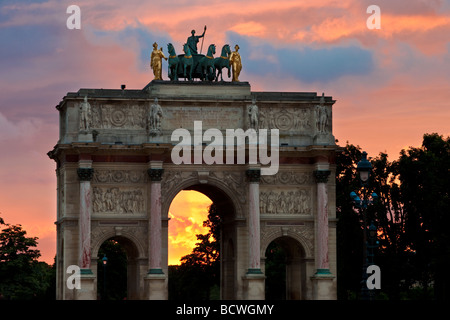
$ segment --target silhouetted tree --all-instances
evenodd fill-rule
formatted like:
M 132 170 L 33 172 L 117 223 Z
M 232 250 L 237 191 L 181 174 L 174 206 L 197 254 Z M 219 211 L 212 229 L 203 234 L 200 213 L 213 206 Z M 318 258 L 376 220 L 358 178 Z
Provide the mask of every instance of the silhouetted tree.
M 446 270 L 450 260 L 449 238 L 450 206 L 449 195 L 450 185 L 450 138 L 445 139 L 437 134 L 425 134 L 421 147 L 402 150 L 397 161 L 389 162 L 385 153 L 381 153 L 371 160 L 373 168 L 369 187 L 379 195 L 379 201 L 366 209 L 367 221 L 374 221 L 377 227 L 379 244 L 375 262 L 382 269 L 382 291 L 389 299 L 430 298 L 428 289 L 434 282 L 434 296 L 438 299 L 448 299 L 450 286 Z M 337 156 L 336 179 L 336 208 L 338 220 L 337 229 L 338 275 L 338 298 L 346 299 L 358 293 L 361 276 L 362 258 L 362 218 L 359 211 L 354 208 L 348 193 L 360 189 L 355 167 L 361 158 L 361 147 L 347 144 Z M 417 289 L 411 290 L 416 283 L 420 284 L 422 294 L 416 295 Z
M 205 227 L 209 227 L 209 231 L 206 235 L 200 234 L 197 235 L 198 241 L 192 253 L 181 258 L 181 264 L 178 266 L 170 266 L 169 271 L 169 298 L 175 300 L 204 300 L 217 299 L 219 296 L 212 296 L 212 289 L 220 287 L 220 243 L 221 215 L 216 205 L 212 204 L 209 208 L 208 213 L 208 219 L 202 223 Z
M 450 201 L 449 197 L 450 187 L 450 137 L 444 139 L 440 134 L 424 134 L 422 146 L 418 148 L 411 147 L 407 150 L 402 150 L 399 160 L 395 162 L 395 173 L 400 181 L 399 194 L 406 215 L 405 226 L 405 235 L 408 246 L 414 253 L 413 267 L 415 275 L 420 282 L 426 294 L 429 285 L 434 281 L 434 294 L 436 299 L 448 300 L 450 296 L 450 282 L 448 278 L 448 268 L 450 261 L 450 234 L 449 230 L 450 222 Z
M 0 218 L 0 225 L 6 226 L 1 230 L 0 237 L 0 298 L 4 299 L 13 300 L 48 299 L 54 298 L 52 294 L 49 294 L 48 289 L 53 287 L 55 280 L 52 276 L 54 272 L 50 266 L 44 262 L 40 262 L 37 260 L 40 256 L 39 250 L 32 248 L 37 246 L 37 237 L 26 237 L 26 231 L 22 229 L 21 225 L 14 225 L 6 224 L 2 218 Z

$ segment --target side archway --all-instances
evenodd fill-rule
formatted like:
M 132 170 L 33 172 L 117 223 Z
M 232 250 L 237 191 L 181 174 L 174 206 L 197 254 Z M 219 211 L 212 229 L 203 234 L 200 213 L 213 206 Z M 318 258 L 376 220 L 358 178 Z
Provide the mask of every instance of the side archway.
M 299 240 L 287 235 L 280 235 L 267 243 L 264 247 L 263 263 L 266 276 L 266 299 L 302 300 L 307 298 L 307 275 L 308 263 L 307 254 L 303 245 Z M 271 288 L 269 287 L 277 282 L 277 288 Z M 273 279 L 270 277 L 277 277 L 280 279 Z M 280 292 L 272 293 L 280 290 L 285 292 Z
M 117 243 L 123 250 L 126 256 L 126 269 L 121 267 L 120 272 L 125 272 L 126 284 L 126 299 L 131 300 L 143 299 L 142 294 L 144 286 L 141 275 L 142 271 L 146 268 L 146 263 L 145 252 L 140 240 L 140 239 L 130 232 L 125 231 L 117 232 L 116 228 L 111 227 L 106 230 L 104 230 L 100 237 L 98 237 L 92 247 L 92 259 L 91 266 L 92 270 L 97 276 L 97 296 L 101 295 L 102 288 L 99 287 L 99 274 L 105 271 L 98 270 L 98 263 L 104 256 L 99 256 L 99 252 L 102 245 L 111 240 Z M 109 257 L 107 269 L 116 268 L 111 263 L 113 257 Z

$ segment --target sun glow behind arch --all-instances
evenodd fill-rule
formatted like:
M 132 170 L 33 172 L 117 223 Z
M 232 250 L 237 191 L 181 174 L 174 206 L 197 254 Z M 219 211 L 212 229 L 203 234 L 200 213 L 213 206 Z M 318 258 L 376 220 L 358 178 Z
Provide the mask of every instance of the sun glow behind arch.
M 196 191 L 180 191 L 173 200 L 169 209 L 168 245 L 168 265 L 179 265 L 182 257 L 191 253 L 193 249 L 198 241 L 196 235 L 199 234 L 207 234 L 208 228 L 203 226 L 203 221 L 207 220 L 208 213 L 208 209 L 212 202 L 206 195 Z

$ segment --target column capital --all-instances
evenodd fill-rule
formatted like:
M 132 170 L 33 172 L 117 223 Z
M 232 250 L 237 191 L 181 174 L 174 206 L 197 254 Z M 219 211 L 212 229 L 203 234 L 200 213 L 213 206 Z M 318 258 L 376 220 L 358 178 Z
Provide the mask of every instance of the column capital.
M 331 172 L 330 170 L 317 170 L 313 171 L 314 176 L 316 181 L 316 183 L 326 183 L 328 182 L 328 178 Z
M 261 174 L 261 170 L 259 169 L 250 169 L 246 170 L 246 175 L 250 183 L 251 182 L 259 182 L 260 180 Z
M 162 180 L 162 176 L 164 171 L 164 169 L 160 168 L 151 168 L 147 170 L 147 172 L 149 176 L 151 181 L 154 182 L 160 181 Z
M 80 180 L 81 181 L 89 181 L 91 180 L 93 176 L 94 170 L 93 168 L 77 168 L 77 173 Z

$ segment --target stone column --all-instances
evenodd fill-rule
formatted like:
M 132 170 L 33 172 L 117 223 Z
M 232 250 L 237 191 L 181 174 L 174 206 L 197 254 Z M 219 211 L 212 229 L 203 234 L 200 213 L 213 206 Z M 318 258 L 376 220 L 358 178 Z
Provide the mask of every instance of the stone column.
M 96 300 L 95 276 L 91 269 L 91 226 L 92 204 L 92 195 L 90 182 L 93 176 L 93 169 L 89 167 L 81 167 L 76 170 L 80 181 L 80 208 L 78 224 L 79 224 L 79 257 L 78 261 L 80 269 L 80 290 L 76 290 L 76 294 L 75 298 L 78 300 Z
M 311 278 L 313 282 L 313 300 L 327 300 L 336 299 L 335 294 L 334 283 L 335 276 L 329 271 L 328 246 L 328 236 L 329 232 L 328 223 L 328 193 L 327 186 L 328 178 L 330 174 L 330 170 L 316 170 L 314 173 L 317 185 L 317 216 L 316 220 L 317 226 L 317 246 L 316 267 L 317 269 L 315 275 Z
M 249 244 L 249 266 L 248 273 L 261 273 L 260 264 L 260 216 L 259 197 L 259 193 L 260 169 L 250 169 L 246 172 L 249 182 L 249 209 L 248 222 Z
M 161 184 L 163 169 L 161 168 L 149 168 L 148 172 L 151 182 L 150 216 L 149 223 L 149 228 L 150 232 L 149 239 L 149 274 L 163 274 L 161 266 L 161 227 L 162 229 L 161 220 Z
M 328 248 L 328 194 L 327 187 L 328 177 L 330 174 L 330 170 L 315 170 L 314 173 L 317 185 L 317 230 L 318 234 L 317 261 L 317 273 L 330 273 L 329 269 Z
M 168 294 L 166 280 L 166 276 L 162 270 L 161 257 L 162 241 L 161 236 L 162 232 L 161 209 L 161 183 L 163 171 L 161 161 L 156 163 L 151 163 L 148 172 L 151 182 L 150 210 L 149 219 L 149 269 L 145 278 L 147 293 L 147 298 L 150 300 L 165 300 L 168 298 Z
M 90 271 L 91 259 L 91 243 L 90 245 L 91 227 L 92 201 L 91 185 L 90 182 L 93 176 L 93 168 L 78 168 L 77 172 L 80 182 L 80 202 L 79 225 L 79 265 L 82 273 Z
M 245 295 L 247 300 L 261 300 L 265 299 L 264 284 L 265 277 L 261 270 L 260 262 L 261 260 L 260 249 L 260 220 L 259 193 L 260 169 L 248 169 L 246 173 L 249 183 L 249 189 L 248 193 L 249 201 L 248 226 L 249 248 L 249 267 L 247 273 L 244 278 L 246 285 L 246 291 Z

